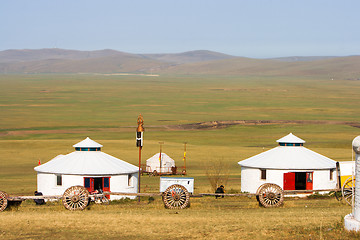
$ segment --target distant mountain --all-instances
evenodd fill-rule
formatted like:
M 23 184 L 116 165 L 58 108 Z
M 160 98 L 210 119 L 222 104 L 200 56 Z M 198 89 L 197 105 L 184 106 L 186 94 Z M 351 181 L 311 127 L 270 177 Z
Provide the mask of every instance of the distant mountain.
M 89 51 L 67 50 L 63 49 L 53 48 L 51 49 L 40 49 L 32 50 L 28 49 L 18 50 L 10 50 L 0 51 L 0 62 L 20 62 L 33 61 L 55 59 L 65 59 L 69 60 L 82 59 L 105 57 L 116 55 L 120 55 L 127 56 L 132 55 L 127 53 L 106 49 L 108 50 Z
M 24 50 L 8 50 L 0 52 L 0 73 L 107 73 L 130 72 L 137 72 L 154 67 L 162 66 L 165 63 L 150 59 L 146 59 L 138 55 L 112 50 L 84 51 L 57 49 Z
M 336 57 L 290 57 L 271 59 L 256 59 L 232 56 L 215 52 L 203 50 L 172 54 L 133 54 L 113 50 L 83 51 L 58 49 L 23 50 L 12 50 L 0 51 L 0 73 L 4 74 L 15 73 L 141 73 L 164 74 L 185 74 L 228 75 L 255 76 L 318 76 L 337 79 L 355 79 L 360 80 L 360 56 Z
M 93 51 L 84 51 L 60 49 L 56 48 L 51 49 L 37 49 L 33 50 L 29 49 L 17 50 L 10 50 L 0 51 L 0 63 L 5 62 L 23 62 L 45 60 L 52 60 L 56 59 L 67 60 L 72 60 L 87 59 L 107 57 L 114 56 L 126 58 L 129 57 L 134 57 L 146 59 L 156 60 L 164 62 L 179 63 L 197 62 L 206 61 L 217 60 L 234 58 L 236 57 L 220 53 L 204 50 L 191 51 L 182 53 L 168 54 L 135 54 L 127 53 L 109 49 Z
M 152 59 L 166 62 L 179 63 L 186 63 L 197 62 L 209 61 L 227 59 L 237 58 L 234 56 L 228 55 L 221 53 L 211 51 L 203 50 L 199 50 L 195 51 L 191 51 L 182 53 L 172 54 L 142 54 L 143 57 Z
M 80 59 L 52 59 L 33 61 L 20 62 L 0 63 L 0 73 L 146 73 L 146 71 L 152 68 L 159 68 L 163 65 L 170 65 L 167 63 L 159 62 L 155 60 L 149 60 L 134 56 L 129 56 L 125 57 L 123 56 L 113 55 L 111 56 L 94 58 Z
M 54 49 L 43 49 L 31 50 L 27 49 L 21 50 L 10 50 L 0 51 L 0 73 L 108 73 L 131 72 L 143 72 L 152 71 L 152 69 L 161 69 L 178 64 L 196 62 L 234 58 L 236 57 L 220 53 L 202 50 L 175 54 L 132 54 L 113 50 L 83 51 L 52 48 Z
M 324 59 L 337 58 L 337 56 L 293 56 L 291 57 L 285 57 L 273 58 L 269 58 L 272 60 L 277 60 L 285 62 L 290 62 L 307 61 L 324 60 Z
M 356 79 L 360 80 L 360 56 L 351 56 L 347 57 L 341 57 L 312 61 L 285 62 L 276 60 L 262 59 L 236 58 L 237 59 L 222 60 L 210 62 L 205 62 L 179 65 L 175 66 L 171 66 L 163 70 L 162 73 L 171 74 L 195 74 L 218 75 L 231 75 L 254 76 L 319 76 L 331 78 L 352 79 Z

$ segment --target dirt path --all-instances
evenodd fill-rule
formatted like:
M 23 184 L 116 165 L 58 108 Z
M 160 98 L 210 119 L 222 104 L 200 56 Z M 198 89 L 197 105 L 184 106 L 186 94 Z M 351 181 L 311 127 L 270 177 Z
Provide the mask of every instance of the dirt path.
M 194 123 L 193 124 L 173 125 L 167 126 L 167 128 L 172 129 L 186 130 L 197 129 L 204 129 L 202 130 L 211 129 L 215 129 L 224 128 L 235 125 L 273 125 L 277 124 L 290 125 L 298 124 L 331 125 L 346 125 L 359 128 L 360 126 L 360 122 L 335 121 L 317 120 L 234 120 L 232 121 L 214 121 Z
M 236 125 L 276 125 L 280 124 L 285 125 L 308 124 L 321 125 L 346 125 L 358 128 L 360 128 L 360 122 L 335 121 L 317 120 L 234 120 L 230 121 L 218 121 L 200 122 L 188 124 L 174 125 L 160 125 L 146 126 L 147 129 L 154 129 L 166 131 L 193 130 L 201 130 L 220 129 Z M 126 126 L 128 127 L 110 128 L 91 128 L 67 129 L 55 130 L 34 130 L 22 129 L 6 131 L 0 131 L 0 136 L 18 136 L 38 134 L 61 134 L 82 133 L 86 133 L 90 131 L 111 132 L 129 132 L 134 130 L 137 126 Z

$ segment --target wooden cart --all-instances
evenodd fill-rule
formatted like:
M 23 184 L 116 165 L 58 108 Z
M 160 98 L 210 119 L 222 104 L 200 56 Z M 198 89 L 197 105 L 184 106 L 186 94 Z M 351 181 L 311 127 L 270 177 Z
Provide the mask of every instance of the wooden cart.
M 0 191 L 0 212 L 5 210 L 9 202 L 14 201 L 23 201 L 29 199 L 40 199 L 61 200 L 65 208 L 71 211 L 83 210 L 88 206 L 90 201 L 95 201 L 101 199 L 106 199 L 105 204 L 107 200 L 105 196 L 106 195 L 139 196 L 162 196 L 162 198 L 165 208 L 174 209 L 183 209 L 190 206 L 190 197 L 217 196 L 255 196 L 259 204 L 267 208 L 271 208 L 278 207 L 284 203 L 284 194 L 310 193 L 315 192 L 320 192 L 324 191 L 329 192 L 339 192 L 340 189 L 307 190 L 284 191 L 280 186 L 272 183 L 265 183 L 258 188 L 256 194 L 244 193 L 231 194 L 219 193 L 202 193 L 195 195 L 190 194 L 186 188 L 179 184 L 174 184 L 170 186 L 162 193 L 134 193 L 112 192 L 104 192 L 100 194 L 91 194 L 82 186 L 72 186 L 65 191 L 63 195 L 55 196 L 10 196 L 5 192 Z M 349 202 L 349 190 L 345 181 L 343 188 L 344 196 Z M 353 184 L 349 187 L 353 190 Z
M 64 207 L 68 210 L 73 211 L 84 210 L 89 205 L 90 201 L 95 201 L 101 199 L 106 199 L 105 195 L 141 196 L 162 196 L 163 202 L 165 207 L 171 209 L 181 209 L 189 207 L 190 201 L 190 197 L 213 196 L 219 195 L 234 196 L 247 196 L 252 195 L 247 193 L 233 194 L 210 194 L 204 193 L 196 195 L 191 195 L 185 187 L 179 184 L 173 184 L 166 189 L 163 193 L 133 193 L 111 192 L 104 192 L 100 194 L 90 194 L 87 189 L 82 186 L 72 186 L 65 191 L 63 195 L 47 196 L 9 196 L 6 192 L 0 191 L 0 212 L 6 209 L 10 202 L 15 201 L 21 202 L 25 200 L 32 199 L 62 200 Z M 276 207 L 282 204 L 283 200 L 283 192 L 281 188 L 275 184 L 269 184 L 265 184 L 260 187 L 256 195 L 260 203 L 265 207 Z M 106 204 L 106 201 L 102 202 Z
M 45 200 L 60 200 L 61 198 L 63 204 L 65 208 L 72 211 L 85 209 L 91 201 L 98 203 L 100 202 L 106 204 L 108 203 L 108 199 L 106 198 L 104 193 L 98 194 L 90 194 L 87 189 L 82 186 L 72 186 L 65 191 L 63 195 L 43 196 L 9 196 L 6 192 L 0 191 L 0 212 L 5 210 L 11 202 L 17 202 L 21 203 L 22 201 L 31 199 L 32 200 L 42 199 Z

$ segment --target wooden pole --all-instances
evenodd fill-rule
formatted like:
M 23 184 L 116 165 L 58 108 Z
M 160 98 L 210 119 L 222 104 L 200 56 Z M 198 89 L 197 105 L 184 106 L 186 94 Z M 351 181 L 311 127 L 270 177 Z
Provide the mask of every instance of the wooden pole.
M 341 176 L 340 167 L 340 163 L 338 162 L 336 162 L 336 170 L 337 184 L 337 188 L 340 189 L 341 189 L 342 186 L 341 181 Z
M 186 146 L 187 142 L 185 142 L 184 145 L 184 168 L 183 172 L 184 174 L 184 170 L 186 174 Z
M 142 115 L 140 114 L 138 117 L 137 121 L 138 125 L 136 133 L 136 144 L 139 149 L 139 161 L 138 178 L 138 193 L 140 193 L 141 188 L 140 190 L 141 174 L 141 152 L 143 144 L 143 132 L 145 131 L 143 125 L 144 122 L 143 119 Z M 140 196 L 138 196 L 138 201 L 140 204 Z
M 140 189 L 141 183 L 140 185 L 141 173 L 141 152 L 142 148 L 140 145 L 139 150 L 139 163 L 138 178 L 138 193 L 140 193 Z M 140 204 L 140 196 L 138 196 L 138 201 Z
M 163 146 L 164 142 L 159 142 L 160 146 L 159 160 L 160 164 L 160 171 L 159 175 L 161 176 L 161 168 L 162 154 L 161 156 L 162 150 L 162 144 Z
M 164 142 L 159 142 L 160 146 L 160 153 L 159 157 L 160 167 L 160 171 L 159 175 L 161 176 L 162 172 L 162 165 L 161 167 L 162 161 L 162 144 L 164 144 Z

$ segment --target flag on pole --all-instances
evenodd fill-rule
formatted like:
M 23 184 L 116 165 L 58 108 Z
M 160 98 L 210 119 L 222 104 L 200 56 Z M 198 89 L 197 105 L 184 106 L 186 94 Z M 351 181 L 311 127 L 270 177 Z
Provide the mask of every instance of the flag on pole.
M 159 162 L 161 162 L 161 151 L 159 154 Z
M 186 152 L 184 152 L 183 162 L 184 160 L 185 162 L 186 156 Z

